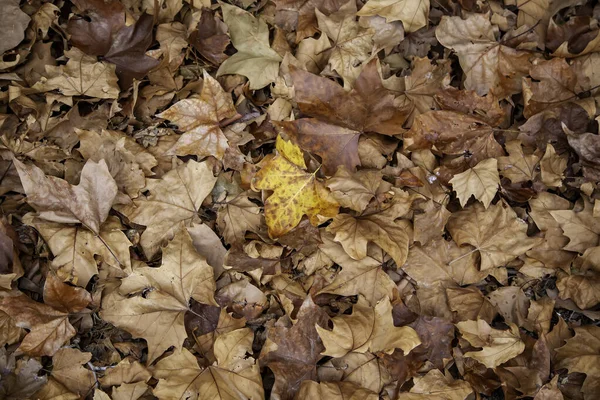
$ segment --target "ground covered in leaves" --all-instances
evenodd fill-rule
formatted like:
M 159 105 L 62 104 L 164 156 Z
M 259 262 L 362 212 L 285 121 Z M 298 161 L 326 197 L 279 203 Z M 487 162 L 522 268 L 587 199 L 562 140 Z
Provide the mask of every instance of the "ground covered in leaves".
M 131 399 L 328 399 L 448 400 L 481 399 L 590 400 L 600 398 L 600 145 L 596 96 L 600 81 L 600 7 L 586 0 L 231 0 L 227 3 L 207 0 L 0 0 L 0 399 Z

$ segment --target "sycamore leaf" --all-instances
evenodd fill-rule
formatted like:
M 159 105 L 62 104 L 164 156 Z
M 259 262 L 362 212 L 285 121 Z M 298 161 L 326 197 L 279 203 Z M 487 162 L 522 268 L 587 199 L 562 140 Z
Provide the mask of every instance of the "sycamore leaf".
M 109 171 L 103 159 L 98 163 L 87 161 L 81 172 L 80 185 L 74 186 L 63 180 L 52 176 L 46 176 L 42 170 L 34 165 L 25 165 L 17 159 L 13 159 L 26 193 L 28 203 L 38 211 L 41 218 L 54 222 L 65 223 L 81 223 L 96 235 L 100 233 L 100 227 L 107 217 L 117 193 L 117 186 Z
M 30 214 L 23 216 L 23 222 L 34 227 L 41 235 L 47 243 L 54 256 L 51 266 L 60 278 L 82 287 L 86 287 L 91 278 L 98 273 L 96 256 L 100 256 L 102 261 L 111 267 L 115 268 L 125 274 L 130 274 L 132 269 L 129 252 L 130 242 L 122 231 L 123 227 L 117 218 L 111 217 L 102 225 L 99 234 L 95 235 L 88 230 L 78 226 L 74 226 L 45 221 Z
M 564 173 L 568 162 L 567 158 L 558 155 L 550 142 L 546 147 L 546 152 L 540 161 L 541 177 L 543 183 L 551 187 L 558 187 L 562 186 L 562 181 L 565 177 Z
M 188 227 L 195 222 L 200 222 L 197 212 L 204 200 L 212 190 L 217 178 L 213 176 L 211 169 L 206 162 L 199 163 L 192 160 L 170 171 L 157 180 L 147 179 L 146 189 L 151 193 L 145 198 L 135 199 L 132 206 L 119 207 L 119 211 L 126 215 L 130 221 L 147 227 L 141 237 L 141 244 L 148 259 L 154 257 L 163 242 L 172 238 L 181 227 L 182 220 Z
M 530 78 L 523 78 L 523 90 L 525 106 L 524 113 L 525 117 L 530 117 L 546 109 L 570 100 L 574 100 L 578 98 L 578 93 L 586 91 L 585 82 L 581 82 L 576 73 L 564 59 L 560 58 L 557 58 L 546 61 L 538 59 L 530 69 Z
M 362 170 L 352 174 L 348 172 L 345 168 L 340 168 L 333 177 L 327 181 L 327 186 L 331 191 L 332 197 L 343 207 L 349 208 L 358 212 L 363 212 L 371 200 L 388 191 L 392 186 L 382 180 L 383 176 L 379 171 L 373 170 Z
M 438 150 L 447 156 L 448 161 L 443 160 L 441 169 L 444 169 L 446 174 L 449 170 L 453 175 L 475 166 L 480 162 L 490 158 L 495 158 L 504 155 L 504 151 L 495 138 L 492 127 L 480 120 L 471 116 L 452 111 L 430 111 L 416 117 L 410 131 L 406 133 L 405 137 L 412 139 L 413 143 L 409 145 L 408 150 L 431 149 L 433 145 Z
M 51 377 L 65 387 L 72 393 L 78 394 L 80 396 L 85 396 L 88 392 L 96 383 L 96 379 L 94 373 L 88 369 L 82 367 L 82 364 L 87 364 L 92 358 L 92 353 L 83 353 L 74 348 L 62 348 L 57 351 L 52 358 L 52 370 Z
M 316 364 L 322 356 L 320 354 L 324 349 L 316 329 L 316 325 L 326 326 L 329 319 L 325 311 L 314 304 L 309 294 L 304 300 L 296 316 L 297 322 L 291 326 L 282 324 L 273 326 L 267 330 L 267 341 L 263 347 L 259 359 L 261 364 L 269 367 L 275 375 L 275 381 L 271 396 L 275 399 L 292 399 L 300 387 L 302 380 L 314 380 L 316 376 Z
M 265 217 L 269 230 L 269 235 L 275 238 L 283 235 L 293 229 L 300 221 L 303 215 L 308 215 L 313 226 L 318 224 L 318 215 L 329 217 L 336 215 L 338 210 L 338 205 L 329 199 L 330 195 L 325 187 L 316 178 L 316 173 L 309 173 L 305 171 L 298 165 L 286 158 L 286 154 L 279 154 L 267 162 L 255 176 L 252 182 L 254 188 L 258 189 L 273 190 L 273 194 L 265 201 Z M 281 146 L 277 149 L 281 152 L 283 148 Z
M 390 354 L 397 348 L 401 348 L 405 355 L 421 343 L 416 332 L 411 327 L 395 327 L 392 318 L 392 308 L 389 298 L 385 298 L 372 308 L 363 297 L 359 297 L 358 303 L 354 305 L 352 314 L 339 316 L 332 319 L 333 327 L 332 331 L 316 326 L 317 331 L 326 349 L 322 354 L 333 357 L 342 357 L 351 352 L 385 352 Z
M 302 383 L 300 390 L 297 395 L 297 398 L 302 399 L 329 400 L 378 400 L 379 398 L 378 394 L 372 391 L 350 382 L 324 382 L 318 383 L 314 381 L 307 380 Z
M 34 301 L 24 294 L 4 297 L 0 303 L 0 309 L 10 316 L 18 327 L 25 328 L 30 330 L 21 343 L 18 349 L 32 356 L 52 356 L 66 342 L 77 333 L 69 321 L 69 314 L 83 311 L 91 301 L 91 295 L 83 289 L 70 286 L 62 282 L 52 274 L 48 274 L 44 288 L 44 296 L 45 304 Z
M 237 52 L 222 63 L 217 72 L 217 76 L 228 74 L 239 74 L 247 77 L 250 83 L 250 89 L 260 89 L 276 80 L 278 74 L 279 64 L 283 58 L 269 46 L 269 30 L 265 21 L 261 17 L 257 19 L 245 10 L 221 2 L 221 7 L 225 24 L 229 27 L 229 31 L 233 45 Z
M 569 275 L 561 277 L 556 283 L 556 286 L 559 291 L 559 295 L 561 299 L 572 299 L 578 307 L 585 310 L 591 308 L 600 303 L 600 278 L 594 275 L 590 276 L 580 275 Z
M 429 0 L 369 0 L 357 14 L 360 16 L 369 16 L 378 15 L 386 18 L 386 22 L 402 21 L 405 32 L 413 32 L 418 30 L 423 27 L 427 26 L 429 13 L 430 4 Z
M 343 78 L 345 86 L 352 87 L 361 69 L 355 66 L 368 60 L 373 46 L 373 39 L 374 31 L 370 29 L 366 29 L 360 26 L 356 19 L 356 2 L 350 0 L 343 5 L 336 11 L 328 15 L 323 14 L 319 9 L 315 9 L 319 28 L 329 39 L 333 41 L 328 62 L 329 67 Z
M 336 263 L 342 267 L 342 269 L 329 284 L 320 290 L 317 294 L 324 293 L 331 293 L 346 296 L 361 294 L 368 300 L 371 305 L 375 305 L 382 299 L 386 297 L 391 298 L 395 288 L 395 284 L 382 268 L 383 262 L 383 255 L 381 251 L 376 249 L 374 245 L 368 246 L 366 257 L 358 261 L 351 258 L 341 245 L 333 241 L 333 236 L 322 231 L 321 238 L 323 244 L 319 246 L 320 251 Z
M 491 91 L 498 96 L 502 98 L 521 92 L 521 79 L 528 74 L 531 63 L 532 54 L 526 51 L 514 49 L 496 41 L 493 25 L 489 21 L 488 16 L 483 14 L 471 14 L 466 18 L 444 16 L 436 30 L 436 36 L 441 44 L 456 51 L 462 68 L 466 75 L 464 84 L 466 89 L 476 91 L 481 97 Z
M 361 163 L 358 154 L 358 142 L 360 134 L 366 132 L 375 132 L 388 135 L 403 133 L 402 125 L 408 115 L 406 107 L 399 108 L 395 105 L 393 93 L 384 87 L 378 71 L 378 61 L 374 60 L 366 64 L 356 81 L 353 89 L 349 93 L 333 81 L 291 66 L 289 70 L 294 83 L 296 99 L 301 112 L 314 118 L 285 122 L 277 122 L 277 126 L 305 150 L 318 154 L 322 158 L 324 170 L 328 175 L 333 175 L 337 170 L 338 166 L 343 165 L 351 172 Z
M 2 3 L 2 7 L 3 11 L 0 17 L 0 54 L 2 54 L 18 45 L 25 37 L 25 31 L 31 19 L 25 12 L 21 11 L 18 1 L 12 0 L 4 0 Z
M 336 375 L 335 380 L 339 380 L 342 382 L 351 382 L 359 386 L 378 393 L 383 389 L 383 387 L 393 381 L 393 379 L 383 360 L 372 353 L 360 353 L 352 352 L 341 358 L 335 358 L 328 361 L 320 368 L 319 375 L 320 373 L 333 370 L 342 372 Z
M 227 197 L 217 212 L 217 224 L 225 239 L 226 243 L 233 245 L 243 243 L 247 231 L 262 232 L 261 225 L 264 225 L 264 218 L 261 214 L 258 206 L 249 200 L 248 196 L 238 195 Z
M 491 328 L 489 324 L 483 320 L 479 319 L 476 321 L 470 320 L 457 323 L 456 325 L 463 337 L 473 346 L 482 348 L 482 350 L 466 352 L 464 356 L 476 359 L 489 368 L 494 368 L 513 358 L 522 353 L 525 349 L 525 343 L 520 339 L 519 328 L 514 324 L 509 325 L 510 329 L 507 331 Z
M 397 221 L 386 215 L 381 213 L 369 215 L 365 217 L 354 217 L 348 214 L 340 214 L 335 216 L 331 224 L 327 227 L 327 231 L 335 234 L 335 241 L 341 243 L 348 255 L 356 260 L 361 260 L 367 256 L 367 243 L 371 242 L 376 244 L 392 256 L 397 265 L 403 265 L 408 253 L 410 225 L 408 221 L 403 220 Z
M 230 94 L 225 92 L 217 81 L 204 71 L 202 92 L 199 98 L 190 98 L 179 101 L 171 107 L 157 116 L 168 120 L 175 124 L 184 132 L 175 145 L 169 150 L 167 154 L 183 156 L 190 155 L 195 155 L 200 157 L 213 156 L 219 160 L 223 158 L 225 151 L 229 146 L 226 138 L 219 125 L 221 120 L 233 117 L 237 113 Z
M 318 31 L 317 26 L 317 19 L 314 11 L 318 9 L 328 15 L 339 9 L 342 4 L 347 2 L 343 0 L 282 0 L 276 2 L 276 21 L 279 26 L 288 31 L 295 31 L 296 43 L 307 37 L 312 36 Z
M 190 298 L 202 303 L 215 305 L 213 294 L 216 289 L 212 269 L 201 256 L 196 253 L 189 235 L 185 229 L 180 229 L 174 238 L 163 250 L 163 262 L 160 268 L 145 267 L 137 268 L 133 274 L 123 280 L 120 289 L 121 294 L 114 292 L 103 298 L 101 315 L 103 319 L 131 333 L 134 337 L 143 338 L 147 341 L 149 350 L 148 363 L 150 364 L 172 345 L 179 350 L 187 336 L 184 327 L 184 315 L 189 309 Z M 149 288 L 153 288 L 145 297 L 143 291 Z M 123 295 L 136 294 L 128 298 Z
M 498 163 L 496 159 L 488 159 L 478 163 L 475 167 L 471 168 L 464 172 L 456 175 L 449 181 L 456 193 L 462 207 L 466 205 L 470 197 L 472 196 L 481 201 L 485 208 L 487 209 L 495 196 L 500 180 L 497 167 Z
M 445 375 L 437 369 L 433 369 L 424 376 L 419 378 L 414 379 L 415 383 L 409 392 L 400 393 L 397 400 L 459 400 L 463 400 L 473 393 L 473 390 L 469 384 L 463 380 L 455 380 L 450 376 Z
M 97 162 L 104 160 L 120 191 L 134 198 L 138 197 L 139 192 L 143 189 L 146 183 L 145 176 L 152 174 L 151 170 L 157 163 L 155 158 L 133 140 L 120 132 L 114 131 L 103 131 L 102 134 L 94 131 L 76 129 L 75 132 L 80 140 L 80 145 L 78 151 L 87 159 Z
M 191 45 L 195 47 L 208 61 L 217 66 L 229 57 L 224 52 L 230 41 L 225 24 L 217 18 L 214 11 L 205 7 L 202 11 L 201 16 L 196 29 L 190 34 L 189 41 Z
M 114 65 L 106 62 L 96 62 L 95 57 L 88 57 L 76 49 L 69 52 L 69 59 L 65 65 L 57 66 L 47 65 L 45 70 L 50 79 L 39 81 L 34 87 L 44 91 L 59 89 L 64 96 L 84 96 L 105 99 L 116 99 L 119 95 L 119 88 L 117 84 L 117 77 L 115 73 L 116 69 Z
M 508 178 L 514 183 L 518 183 L 530 180 L 533 181 L 537 173 L 536 169 L 539 161 L 539 157 L 533 154 L 527 155 L 524 154 L 520 141 L 516 140 L 505 143 L 505 147 L 510 156 L 498 158 L 498 168 L 501 174 L 502 175 Z
M 506 264 L 524 253 L 541 241 L 527 236 L 527 223 L 519 219 L 513 210 L 504 203 L 493 204 L 486 210 L 481 204 L 476 203 L 459 212 L 452 214 L 447 226 L 452 238 L 460 245 L 469 244 L 475 247 L 472 251 L 478 251 L 481 257 L 481 271 Z
M 581 326 L 574 328 L 575 336 L 566 340 L 566 344 L 556 350 L 557 368 L 566 368 L 570 374 L 576 372 L 587 374 L 587 375 L 581 391 L 586 392 L 588 387 L 592 387 L 594 381 L 600 380 L 600 327 L 594 326 Z
M 253 358 L 244 359 L 245 352 L 251 352 L 253 333 L 249 328 L 242 328 L 219 336 L 215 343 L 215 353 L 217 353 L 217 364 L 203 368 L 199 366 L 196 357 L 185 348 L 179 350 L 158 362 L 153 371 L 154 377 L 160 380 L 153 392 L 160 400 L 175 399 L 200 399 L 231 400 L 243 398 L 250 399 L 262 399 L 264 395 L 260 371 Z
M 588 249 L 600 245 L 600 217 L 593 216 L 593 206 L 587 199 L 584 204 L 584 209 L 578 212 L 574 210 L 554 210 L 550 211 L 551 215 L 560 226 L 566 236 L 570 239 L 568 244 L 564 246 L 564 250 L 573 251 L 583 253 Z

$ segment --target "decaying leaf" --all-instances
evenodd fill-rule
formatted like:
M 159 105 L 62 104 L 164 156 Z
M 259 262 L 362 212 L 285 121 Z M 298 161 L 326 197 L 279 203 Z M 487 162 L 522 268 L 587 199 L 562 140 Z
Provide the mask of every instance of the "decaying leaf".
M 282 144 L 277 147 L 280 153 L 270 160 L 255 176 L 253 182 L 254 188 L 259 189 L 273 190 L 273 194 L 265 201 L 265 215 L 270 237 L 279 237 L 293 229 L 300 221 L 303 215 L 308 215 L 312 223 L 316 225 L 318 221 L 317 215 L 328 217 L 336 215 L 339 208 L 334 201 L 329 199 L 330 195 L 327 190 L 317 178 L 316 173 L 310 173 L 304 170 L 301 165 L 294 163 L 294 157 L 290 155 L 291 151 L 285 152 Z
M 456 192 L 462 206 L 464 207 L 471 196 L 473 196 L 482 202 L 484 208 L 488 208 L 496 193 L 500 180 L 497 167 L 498 163 L 496 159 L 488 159 L 479 163 L 475 166 L 462 173 L 456 175 L 449 181 Z
M 147 341 L 150 351 L 148 357 L 150 363 L 160 356 L 171 346 L 181 349 L 182 344 L 186 337 L 184 325 L 184 315 L 189 309 L 189 302 L 191 298 L 203 304 L 215 304 L 213 296 L 215 285 L 212 268 L 206 263 L 205 259 L 196 253 L 189 235 L 185 229 L 180 229 L 171 242 L 163 250 L 163 262 L 160 268 L 144 267 L 139 268 L 124 280 L 119 292 L 114 292 L 104 298 L 102 318 L 128 331 L 134 336 L 143 338 Z M 147 295 L 143 294 L 146 288 L 154 288 Z

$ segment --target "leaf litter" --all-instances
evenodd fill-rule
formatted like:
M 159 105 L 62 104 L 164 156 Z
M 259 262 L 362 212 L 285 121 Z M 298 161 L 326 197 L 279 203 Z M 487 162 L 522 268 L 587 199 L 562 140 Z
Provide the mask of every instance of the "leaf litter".
M 351 0 L 189 1 L 56 0 L 52 2 L 0 0 L 0 399 L 291 399 L 479 399 L 590 400 L 600 398 L 600 143 L 598 132 L 600 7 L 592 1 Z

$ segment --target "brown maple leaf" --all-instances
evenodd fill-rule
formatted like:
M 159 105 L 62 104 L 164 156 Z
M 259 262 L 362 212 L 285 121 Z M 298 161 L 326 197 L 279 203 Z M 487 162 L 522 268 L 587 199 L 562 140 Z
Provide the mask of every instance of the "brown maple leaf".
M 360 163 L 358 152 L 358 139 L 362 132 L 374 132 L 387 135 L 395 135 L 404 132 L 402 125 L 408 116 L 409 107 L 399 108 L 394 103 L 394 95 L 383 86 L 378 70 L 378 60 L 373 60 L 366 65 L 356 81 L 352 91 L 347 92 L 339 85 L 330 80 L 291 66 L 290 71 L 294 84 L 297 102 L 301 112 L 314 118 L 305 118 L 289 122 L 274 123 L 281 131 L 288 135 L 304 149 L 322 156 L 325 174 L 333 175 L 339 166 L 343 165 L 351 172 Z

